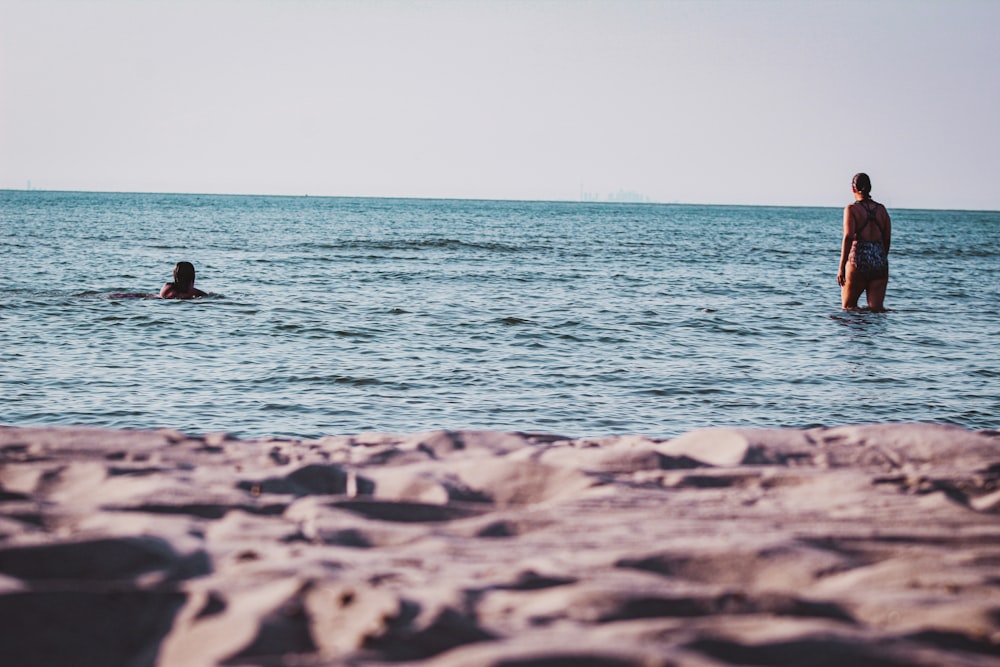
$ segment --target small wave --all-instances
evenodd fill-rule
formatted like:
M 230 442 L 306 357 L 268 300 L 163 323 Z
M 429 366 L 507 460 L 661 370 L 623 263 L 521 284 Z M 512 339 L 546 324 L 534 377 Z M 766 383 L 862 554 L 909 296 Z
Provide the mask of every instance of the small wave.
M 952 260 L 957 257 L 979 259 L 995 259 L 1000 257 L 1000 250 L 990 247 L 956 247 L 942 244 L 923 247 L 914 247 L 905 249 L 905 254 L 908 259 L 917 258 L 940 258 L 948 260 Z M 893 254 L 897 253 L 894 248 Z
M 115 301 L 120 300 L 161 300 L 167 302 L 181 301 L 184 302 L 190 301 L 195 302 L 217 299 L 224 299 L 224 295 L 212 293 L 206 294 L 206 296 L 195 299 L 161 299 L 158 292 L 117 292 L 97 291 L 87 290 L 89 291 L 78 292 L 67 295 L 74 298 Z M 60 292 L 51 292 L 50 296 L 60 296 Z
M 637 320 L 625 323 L 629 326 L 647 328 L 653 328 L 670 327 L 674 326 L 674 322 L 659 320 L 661 321 L 651 320 Z
M 332 332 L 335 336 L 347 338 L 368 339 L 376 338 L 376 334 L 363 331 L 341 330 L 336 330 Z
M 503 253 L 511 253 L 537 250 L 531 247 L 498 242 L 482 241 L 471 241 L 448 238 L 439 239 L 410 239 L 388 240 L 354 240 L 331 243 L 311 244 L 308 249 L 343 250 L 387 251 L 438 250 L 472 250 Z
M 281 322 L 273 324 L 271 330 L 278 335 L 293 334 L 296 336 L 302 336 L 306 338 L 314 338 L 318 339 L 333 336 L 352 339 L 367 339 L 374 338 L 375 334 L 363 331 L 357 331 L 345 329 L 330 329 L 325 327 L 306 324 L 302 324 L 290 322 Z
M 109 299 L 148 299 L 159 298 L 159 295 L 155 293 L 137 292 L 121 292 L 119 293 L 111 293 L 104 296 Z
M 296 375 L 279 378 L 267 378 L 271 380 L 279 380 L 290 385 L 300 384 L 319 385 L 341 385 L 355 387 L 373 387 L 378 386 L 395 388 L 404 390 L 408 389 L 408 385 L 373 377 L 362 377 L 334 374 L 329 375 Z

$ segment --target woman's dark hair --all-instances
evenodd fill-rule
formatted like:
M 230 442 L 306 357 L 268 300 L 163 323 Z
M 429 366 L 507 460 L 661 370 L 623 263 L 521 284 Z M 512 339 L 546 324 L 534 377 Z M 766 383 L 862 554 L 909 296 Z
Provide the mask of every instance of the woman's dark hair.
M 853 177 L 852 184 L 854 189 L 863 194 L 866 198 L 869 197 L 872 188 L 869 176 L 865 173 L 858 173 Z
M 191 290 L 195 280 L 195 270 L 192 263 L 185 261 L 181 261 L 176 264 L 173 272 L 175 288 L 179 291 L 186 292 Z

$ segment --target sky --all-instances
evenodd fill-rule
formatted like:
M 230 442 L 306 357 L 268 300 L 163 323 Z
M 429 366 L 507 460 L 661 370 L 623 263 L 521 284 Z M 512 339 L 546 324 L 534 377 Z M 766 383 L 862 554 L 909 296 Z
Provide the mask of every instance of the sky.
M 0 0 L 0 188 L 110 191 L 569 200 L 628 191 L 658 202 L 816 206 L 842 205 L 851 201 L 850 182 L 855 171 L 870 173 L 875 199 L 899 208 L 1000 209 L 1000 0 L 757 1 L 615 0 L 408 2 L 333 0 Z

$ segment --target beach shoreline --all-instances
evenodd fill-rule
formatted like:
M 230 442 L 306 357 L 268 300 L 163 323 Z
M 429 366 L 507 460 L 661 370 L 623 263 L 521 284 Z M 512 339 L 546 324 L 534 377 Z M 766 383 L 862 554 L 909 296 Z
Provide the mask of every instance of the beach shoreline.
M 930 424 L 856 424 L 812 429 L 700 429 L 669 440 L 630 435 L 574 439 L 550 434 L 491 431 L 434 431 L 405 434 L 364 433 L 307 440 L 276 438 L 241 440 L 219 433 L 193 437 L 174 430 L 0 426 L 0 652 L 15 664 L 244 665 L 662 665 L 799 664 L 1000 665 L 1000 432 Z

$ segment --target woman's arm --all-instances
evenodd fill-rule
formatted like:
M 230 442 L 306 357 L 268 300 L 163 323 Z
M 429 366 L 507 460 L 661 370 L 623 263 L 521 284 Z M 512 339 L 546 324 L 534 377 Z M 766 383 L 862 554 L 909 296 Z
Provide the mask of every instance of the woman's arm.
M 849 255 L 854 233 L 853 224 L 853 220 L 851 214 L 851 206 L 846 206 L 844 212 L 843 237 L 840 261 L 837 276 L 837 281 L 839 285 L 844 286 L 846 279 L 846 266 Z
M 161 289 L 159 295 L 162 298 L 172 298 L 174 294 L 173 283 L 165 283 Z

